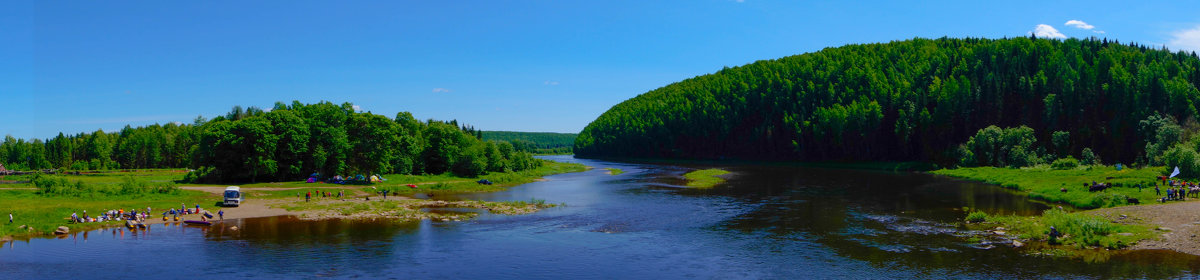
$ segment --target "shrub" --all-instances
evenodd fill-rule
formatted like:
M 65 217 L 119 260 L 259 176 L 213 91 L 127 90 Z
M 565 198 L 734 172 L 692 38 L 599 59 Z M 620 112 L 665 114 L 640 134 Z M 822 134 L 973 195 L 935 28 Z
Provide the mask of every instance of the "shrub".
M 1043 219 L 1048 226 L 1052 226 L 1059 230 L 1060 232 L 1070 236 L 1079 246 L 1105 246 L 1110 247 L 1119 245 L 1109 240 L 1105 240 L 1108 235 L 1119 231 L 1118 225 L 1111 223 L 1105 219 L 1100 217 L 1074 213 L 1068 213 L 1062 210 L 1056 209 L 1053 209 L 1043 212 Z
M 1081 153 L 1081 164 L 1088 165 L 1095 165 L 1102 164 L 1100 157 L 1093 152 L 1090 148 L 1084 148 Z
M 1074 158 L 1070 156 L 1066 156 L 1068 157 L 1055 160 L 1051 165 L 1052 168 L 1056 170 L 1068 170 L 1073 169 L 1079 166 L 1079 162 Z

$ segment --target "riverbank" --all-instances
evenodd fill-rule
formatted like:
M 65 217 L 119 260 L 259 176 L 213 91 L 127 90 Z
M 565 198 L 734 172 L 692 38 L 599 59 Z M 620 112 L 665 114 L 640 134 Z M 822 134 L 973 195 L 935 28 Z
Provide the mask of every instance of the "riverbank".
M 390 180 L 370 185 L 351 185 L 293 182 L 261 183 L 241 185 L 247 199 L 240 207 L 222 208 L 220 202 L 225 185 L 182 185 L 179 191 L 171 194 L 154 194 L 134 196 L 115 196 L 88 194 L 81 196 L 44 196 L 29 183 L 15 184 L 14 188 L 0 190 L 0 214 L 14 213 L 14 222 L 0 224 L 0 240 L 24 239 L 53 236 L 54 229 L 60 226 L 68 226 L 72 232 L 124 226 L 123 222 L 117 221 L 97 223 L 70 223 L 68 217 L 73 213 L 83 216 L 85 210 L 93 217 L 108 209 L 144 210 L 150 206 L 152 211 L 147 223 L 162 223 L 161 213 L 169 208 L 179 208 L 182 203 L 191 209 L 198 204 L 215 215 L 218 210 L 225 210 L 225 219 L 231 219 L 293 215 L 305 217 L 346 218 L 363 217 L 380 218 L 365 213 L 386 213 L 378 209 L 413 209 L 432 208 L 448 205 L 458 208 L 474 208 L 499 214 L 518 214 L 527 213 L 554 205 L 544 203 L 519 202 L 495 204 L 483 202 L 462 204 L 445 201 L 407 198 L 403 196 L 499 191 L 514 186 L 540 180 L 549 175 L 583 171 L 589 168 L 581 164 L 548 161 L 541 167 L 527 171 L 494 173 L 476 178 L 464 178 L 446 175 L 384 175 Z M 129 177 L 154 182 L 168 182 L 181 179 L 184 173 L 167 170 L 58 176 L 72 182 L 83 182 L 89 186 L 110 187 Z M 288 206 L 304 200 L 300 194 L 312 192 L 316 202 L 310 205 L 329 205 L 318 207 Z M 375 205 L 382 197 L 381 190 L 389 190 L 389 201 L 407 200 L 396 204 Z M 320 192 L 339 193 L 345 193 L 345 200 L 320 196 Z M 414 218 L 442 219 L 444 215 L 407 215 Z M 519 204 L 531 204 L 536 206 L 527 210 L 515 210 Z M 490 185 L 477 183 L 480 177 L 494 182 Z M 454 219 L 461 220 L 469 217 L 457 215 L 448 215 Z M 347 214 L 335 217 L 329 213 Z M 180 219 L 199 219 L 193 216 Z
M 1093 247 L 1118 248 L 1130 250 L 1145 250 L 1163 249 L 1200 256 L 1200 216 L 1200 199 L 1193 198 L 1183 201 L 1158 202 L 1157 198 L 1165 195 L 1165 191 L 1156 194 L 1154 180 L 1166 168 L 1156 167 L 1134 169 L 1124 168 L 1120 170 L 1107 166 L 1086 166 L 1068 170 L 1055 170 L 1047 168 L 1026 168 L 1016 169 L 984 167 L 933 171 L 929 173 L 985 182 L 1028 193 L 1032 198 L 1070 205 L 1087 210 L 1070 213 L 1075 221 L 1065 227 L 1073 227 L 1089 223 L 1093 225 L 1082 227 L 1091 232 L 1084 240 L 1069 241 L 1065 243 Z M 1050 213 L 1040 216 L 1023 217 L 1011 216 L 988 216 L 986 224 L 973 226 L 993 232 L 998 228 L 1025 240 L 1048 241 Z M 1092 181 L 1112 183 L 1113 187 L 1101 191 L 1091 192 L 1083 183 L 1090 185 Z M 988 214 L 995 213 L 971 213 L 969 219 Z M 1060 218 L 1058 227 L 1061 232 L 1064 226 Z M 1041 250 L 1057 250 L 1051 246 Z

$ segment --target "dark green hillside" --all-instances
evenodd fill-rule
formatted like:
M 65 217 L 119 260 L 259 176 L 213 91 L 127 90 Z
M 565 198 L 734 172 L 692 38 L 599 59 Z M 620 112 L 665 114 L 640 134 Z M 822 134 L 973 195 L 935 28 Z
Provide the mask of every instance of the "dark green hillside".
M 920 160 L 953 164 L 960 155 L 958 146 L 987 126 L 1032 128 L 1037 141 L 1030 152 L 1079 156 L 1088 147 L 1106 162 L 1134 162 L 1145 154 L 1147 139 L 1153 139 L 1154 132 L 1139 132 L 1139 122 L 1159 113 L 1181 123 L 1196 119 L 1200 62 L 1195 53 L 1171 52 L 1099 39 L 1054 40 L 1027 38 L 999 39 L 942 39 L 918 39 L 876 44 L 851 45 L 724 69 L 662 87 L 618 104 L 587 126 L 575 141 L 575 153 L 584 156 L 687 158 L 726 158 L 815 161 L 820 160 Z M 1067 143 L 1060 146 L 1049 144 L 1055 131 Z
M 496 131 L 482 131 L 482 136 L 483 140 L 492 141 L 506 141 L 511 142 L 518 151 L 523 151 L 538 154 L 570 154 L 577 134 L 573 133 L 528 132 Z

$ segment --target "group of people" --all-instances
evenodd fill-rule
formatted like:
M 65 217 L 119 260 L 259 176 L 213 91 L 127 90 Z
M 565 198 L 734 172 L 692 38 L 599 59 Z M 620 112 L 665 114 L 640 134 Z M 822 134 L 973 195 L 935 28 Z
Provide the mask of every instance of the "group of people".
M 316 191 L 318 197 L 322 197 L 331 198 L 331 197 L 342 198 L 344 195 L 344 190 L 339 190 L 336 192 L 320 191 Z M 312 191 L 304 193 L 305 201 L 307 202 L 311 201 L 314 197 Z M 300 196 L 299 192 L 297 195 Z
M 1166 196 L 1161 198 L 1160 201 L 1185 200 L 1188 196 L 1200 193 L 1200 185 L 1193 182 L 1169 180 L 1165 180 L 1163 185 L 1167 186 L 1166 192 Z M 1162 196 L 1162 190 L 1156 185 L 1155 187 L 1156 195 Z
M 90 216 L 86 210 L 82 210 L 82 216 L 77 212 L 72 213 L 69 219 L 73 222 L 78 223 L 98 222 L 126 220 L 144 221 L 149 215 L 151 208 L 147 206 L 146 211 L 141 211 L 141 212 L 136 209 L 132 209 L 128 211 L 124 209 L 106 210 L 101 212 L 101 215 L 94 217 Z M 11 221 L 11 212 L 10 214 L 10 223 Z
M 165 221 L 168 214 L 174 219 L 179 216 L 193 214 L 202 214 L 200 217 L 201 221 L 207 221 L 207 216 L 203 214 L 205 213 L 200 207 L 197 203 L 194 208 L 188 208 L 185 204 L 181 203 L 181 207 L 178 209 L 170 209 L 162 214 Z M 218 215 L 222 220 L 224 212 L 223 209 L 218 211 Z

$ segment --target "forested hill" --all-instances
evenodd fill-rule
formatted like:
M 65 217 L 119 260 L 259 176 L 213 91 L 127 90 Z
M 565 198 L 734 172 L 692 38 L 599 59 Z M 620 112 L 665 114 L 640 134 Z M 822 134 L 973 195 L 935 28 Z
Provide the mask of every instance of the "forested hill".
M 960 146 L 983 128 L 1028 126 L 1036 137 L 1028 152 L 1079 156 L 1088 147 L 1106 161 L 1130 163 L 1141 160 L 1156 133 L 1141 125 L 1153 119 L 1184 123 L 1196 119 L 1200 62 L 1195 53 L 1174 52 L 1098 39 L 956 39 L 942 38 L 844 46 L 735 67 L 674 83 L 617 104 L 586 127 L 575 140 L 576 155 L 596 157 L 713 158 L 819 161 L 914 160 L 955 164 L 963 154 Z M 1059 147 L 1052 144 L 1052 135 L 1058 136 Z
M 489 141 L 507 141 L 512 143 L 516 150 L 540 154 L 570 154 L 577 134 L 573 133 L 530 132 L 494 131 L 482 131 L 482 139 Z

